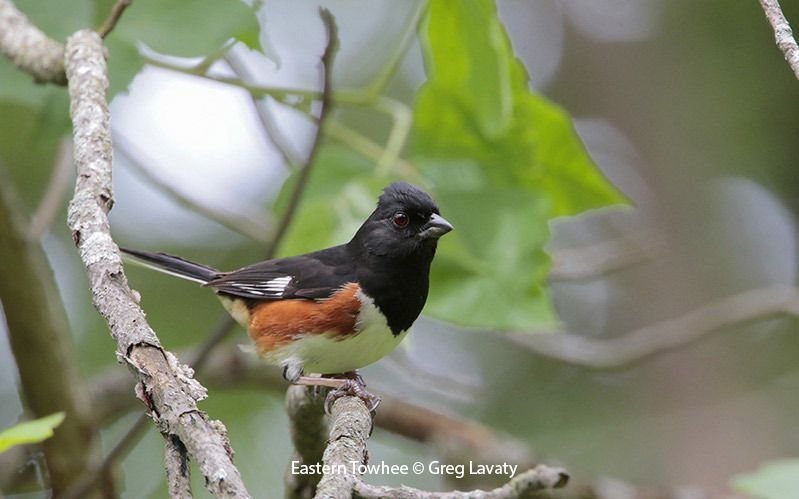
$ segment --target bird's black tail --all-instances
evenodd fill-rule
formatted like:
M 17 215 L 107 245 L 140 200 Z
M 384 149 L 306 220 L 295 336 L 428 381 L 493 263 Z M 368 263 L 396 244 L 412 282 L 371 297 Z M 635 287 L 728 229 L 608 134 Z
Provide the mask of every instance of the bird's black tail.
M 121 248 L 120 249 L 123 253 L 132 257 L 134 261 L 146 267 L 171 275 L 203 284 L 204 284 L 218 276 L 219 271 L 211 267 L 189 261 L 183 258 L 159 252 L 151 252 Z

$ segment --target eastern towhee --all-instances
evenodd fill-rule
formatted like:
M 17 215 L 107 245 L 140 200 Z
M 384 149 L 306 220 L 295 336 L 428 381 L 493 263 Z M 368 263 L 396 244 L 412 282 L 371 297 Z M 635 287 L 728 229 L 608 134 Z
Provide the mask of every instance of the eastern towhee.
M 292 383 L 335 388 L 327 403 L 348 392 L 364 398 L 373 410 L 379 400 L 367 392 L 355 370 L 373 363 L 389 353 L 400 343 L 423 308 L 428 294 L 430 266 L 435 253 L 438 239 L 453 228 L 440 214 L 437 206 L 429 195 L 411 184 L 399 182 L 389 185 L 379 199 L 376 207 L 349 243 L 298 256 L 263 261 L 231 272 L 224 272 L 171 255 L 126 249 L 122 251 L 156 270 L 197 282 L 214 290 L 229 313 L 246 328 L 260 357 L 283 368 L 284 377 Z M 304 373 L 337 375 L 332 377 L 312 376 Z

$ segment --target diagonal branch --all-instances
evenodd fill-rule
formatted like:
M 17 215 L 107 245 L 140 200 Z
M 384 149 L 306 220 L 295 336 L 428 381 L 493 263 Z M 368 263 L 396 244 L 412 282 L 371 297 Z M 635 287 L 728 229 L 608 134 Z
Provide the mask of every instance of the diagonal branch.
M 110 326 L 112 338 L 117 342 L 117 357 L 129 366 L 138 379 L 137 394 L 145 403 L 162 433 L 179 438 L 205 477 L 208 491 L 219 497 L 250 497 L 232 460 L 230 449 L 218 425 L 212 424 L 204 413 L 197 408 L 197 402 L 206 396 L 206 389 L 193 379 L 191 369 L 179 363 L 172 354 L 163 350 L 155 333 L 148 324 L 138 303 L 139 296 L 128 286 L 118 248 L 111 237 L 107 214 L 113 203 L 111 183 L 112 151 L 109 115 L 105 94 L 108 84 L 103 42 L 96 32 L 84 30 L 71 35 L 66 44 L 65 65 L 68 77 L 73 129 L 75 162 L 78 173 L 74 196 L 68 211 L 68 222 L 88 274 L 94 305 Z
M 114 28 L 124 12 L 132 3 L 133 0 L 117 0 L 113 6 L 110 14 L 103 24 L 97 31 L 101 38 L 105 38 Z
M 679 317 L 649 325 L 618 337 L 607 339 L 595 339 L 572 333 L 537 334 L 523 333 L 512 333 L 505 336 L 512 342 L 542 356 L 573 364 L 596 369 L 609 369 L 621 367 L 659 353 L 683 347 L 723 328 L 777 315 L 799 316 L 799 289 L 783 286 L 773 286 L 748 291 L 701 306 Z
M 316 132 L 305 165 L 300 171 L 297 178 L 295 187 L 292 192 L 284 215 L 275 233 L 275 239 L 268 251 L 273 254 L 277 247 L 277 243 L 283 238 L 298 208 L 308 180 L 316 157 L 320 148 L 325 121 L 330 112 L 332 96 L 332 63 L 339 45 L 337 26 L 334 18 L 328 9 L 320 8 L 320 15 L 327 31 L 327 43 L 321 61 L 323 76 L 323 81 L 321 97 L 321 104 Z
M 760 0 L 760 3 L 771 26 L 775 35 L 775 40 L 779 48 L 783 53 L 786 60 L 796 76 L 799 80 L 799 46 L 793 36 L 791 28 L 781 9 L 778 0 Z

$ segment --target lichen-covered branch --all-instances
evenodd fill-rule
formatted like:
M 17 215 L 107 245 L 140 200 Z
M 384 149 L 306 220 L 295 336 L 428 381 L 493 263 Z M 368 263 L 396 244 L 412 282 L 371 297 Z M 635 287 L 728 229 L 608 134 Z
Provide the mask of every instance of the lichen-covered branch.
M 792 30 L 780 7 L 778 0 L 760 0 L 760 3 L 773 30 L 775 35 L 775 40 L 778 46 L 795 75 L 799 80 L 799 46 L 793 36 Z
M 569 480 L 569 474 L 562 468 L 540 465 L 516 476 L 506 484 L 498 488 L 488 491 L 477 490 L 465 492 L 460 491 L 434 492 L 420 490 L 405 486 L 397 487 L 375 486 L 358 481 L 355 486 L 353 497 L 364 499 L 507 499 L 543 497 L 551 497 L 550 492 L 554 489 L 565 487 Z
M 169 496 L 174 499 L 189 499 L 193 497 L 190 481 L 190 471 L 189 460 L 186 448 L 180 440 L 173 436 L 166 437 L 165 452 L 165 466 L 167 478 L 167 485 Z
M 0 0 L 0 52 L 11 60 L 21 70 L 32 75 L 37 82 L 58 84 L 62 85 L 66 84 L 66 76 L 64 70 L 64 49 L 61 44 L 51 39 L 31 23 L 24 14 L 19 11 L 11 0 Z
M 193 379 L 191 370 L 177 362 L 174 356 L 163 350 L 155 333 L 148 324 L 138 303 L 138 295 L 128 286 L 118 248 L 111 237 L 107 214 L 113 203 L 111 183 L 112 151 L 109 115 L 105 94 L 108 85 L 107 72 L 102 41 L 97 33 L 83 29 L 66 40 L 65 65 L 68 77 L 73 127 L 74 157 L 78 175 L 74 196 L 68 211 L 68 222 L 88 274 L 94 305 L 108 323 L 117 347 L 117 357 L 127 364 L 138 378 L 138 395 L 145 403 L 162 433 L 179 438 L 205 477 L 208 490 L 217 497 L 250 497 L 232 460 L 229 446 L 219 427 L 212 424 L 196 405 L 205 395 L 205 389 Z
M 330 416 L 330 432 L 328 442 L 322 460 L 324 467 L 328 472 L 324 473 L 317 487 L 316 498 L 321 499 L 344 499 L 352 497 L 353 490 L 360 477 L 358 470 L 357 463 L 366 464 L 368 460 L 368 453 L 366 444 L 372 428 L 372 417 L 364 402 L 360 399 L 355 397 L 341 397 L 333 403 Z

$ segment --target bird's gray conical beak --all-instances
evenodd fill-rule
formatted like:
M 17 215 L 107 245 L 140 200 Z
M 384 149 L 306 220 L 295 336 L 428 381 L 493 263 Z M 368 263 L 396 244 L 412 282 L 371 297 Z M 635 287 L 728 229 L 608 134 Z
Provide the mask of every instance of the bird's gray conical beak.
M 420 238 L 425 239 L 435 238 L 436 239 L 453 230 L 453 226 L 444 218 L 437 214 L 432 214 L 430 218 L 423 228 L 419 235 Z

